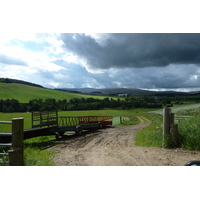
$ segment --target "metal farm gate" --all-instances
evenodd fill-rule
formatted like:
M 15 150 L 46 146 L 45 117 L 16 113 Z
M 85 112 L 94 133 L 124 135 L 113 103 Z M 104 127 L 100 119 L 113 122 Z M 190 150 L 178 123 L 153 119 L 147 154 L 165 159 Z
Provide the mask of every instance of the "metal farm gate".
M 0 157 L 2 157 L 0 160 L 0 165 L 4 165 L 8 164 L 11 166 L 22 166 L 24 163 L 23 157 L 24 153 L 24 143 L 23 145 L 24 135 L 23 129 L 24 123 L 24 119 L 22 118 L 13 118 L 12 121 L 0 121 L 0 124 L 10 124 L 12 127 L 12 132 L 0 132 L 1 143 L 0 144 L 0 151 L 1 149 Z M 7 137 L 11 143 L 7 142 L 7 138 L 6 140 Z M 5 148 L 6 150 L 6 151 L 4 150 Z M 10 139 L 11 136 L 11 141 Z
M 58 125 L 58 112 L 56 111 L 45 111 L 43 112 L 32 112 L 32 128 L 36 128 L 49 127 L 57 127 Z

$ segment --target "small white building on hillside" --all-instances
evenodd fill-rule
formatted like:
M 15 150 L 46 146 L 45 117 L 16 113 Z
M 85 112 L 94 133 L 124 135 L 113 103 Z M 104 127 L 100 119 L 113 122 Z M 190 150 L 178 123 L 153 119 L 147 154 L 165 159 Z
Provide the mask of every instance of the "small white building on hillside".
M 123 94 L 118 94 L 118 97 L 127 97 L 128 95 L 129 94 L 121 93 Z

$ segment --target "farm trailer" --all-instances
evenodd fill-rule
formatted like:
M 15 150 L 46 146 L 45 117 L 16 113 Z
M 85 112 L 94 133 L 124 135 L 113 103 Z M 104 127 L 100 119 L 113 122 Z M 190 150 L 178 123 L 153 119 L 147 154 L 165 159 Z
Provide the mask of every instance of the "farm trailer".
M 112 116 L 80 116 L 76 117 L 58 116 L 58 112 L 56 111 L 46 111 L 44 112 L 32 112 L 32 128 L 30 129 L 25 129 L 24 132 L 24 139 L 27 139 L 40 136 L 55 135 L 57 139 L 58 138 L 63 135 L 68 131 L 74 131 L 76 135 L 80 135 L 81 134 L 83 130 L 87 130 L 97 128 L 101 128 L 105 126 L 111 126 L 112 124 Z M 11 137 L 6 137 L 2 136 L 0 136 L 0 142 L 9 142 L 11 141 Z
M 32 128 L 48 128 L 50 133 L 52 133 L 56 134 L 56 138 L 60 138 L 58 137 L 64 135 L 65 132 L 70 131 L 75 131 L 75 134 L 80 135 L 84 129 L 85 130 L 96 128 L 101 128 L 104 126 L 111 126 L 112 124 L 112 116 L 80 116 L 76 117 L 72 116 L 68 117 L 69 116 L 59 116 L 58 118 L 58 114 L 57 111 L 53 111 L 49 112 L 45 111 L 47 112 L 33 112 L 32 115 Z

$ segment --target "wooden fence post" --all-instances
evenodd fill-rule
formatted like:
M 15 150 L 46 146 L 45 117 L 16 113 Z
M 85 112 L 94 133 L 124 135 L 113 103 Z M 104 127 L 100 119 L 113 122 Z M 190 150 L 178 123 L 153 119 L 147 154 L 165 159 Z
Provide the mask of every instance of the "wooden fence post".
M 163 134 L 170 134 L 170 130 L 171 118 L 171 109 L 169 108 L 164 108 L 163 111 Z
M 171 119 L 171 109 L 169 108 L 164 108 L 163 111 L 163 138 L 162 147 L 166 147 L 168 146 L 167 142 L 168 144 L 168 139 L 170 135 L 170 131 Z
M 23 144 L 24 138 L 24 134 L 23 130 L 24 124 L 24 119 L 22 118 L 13 118 L 12 121 L 12 150 L 9 151 L 9 164 L 12 166 L 23 166 L 24 162 L 24 142 Z
M 175 113 L 171 113 L 171 125 L 175 124 L 174 123 L 175 117 Z
M 178 124 L 172 124 L 171 127 L 171 133 L 174 144 L 175 147 L 178 147 L 179 145 L 179 141 L 178 128 Z

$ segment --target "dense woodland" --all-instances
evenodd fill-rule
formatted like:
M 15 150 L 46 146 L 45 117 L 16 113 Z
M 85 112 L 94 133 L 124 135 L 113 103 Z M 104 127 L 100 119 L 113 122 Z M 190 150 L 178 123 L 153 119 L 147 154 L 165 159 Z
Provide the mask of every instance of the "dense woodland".
M 163 104 L 159 102 L 156 102 L 154 98 L 148 98 L 136 97 L 138 98 L 131 97 L 127 97 L 129 98 L 124 98 L 122 99 L 118 98 L 117 100 L 110 98 L 99 99 L 89 98 L 75 98 L 68 101 L 66 99 L 57 101 L 53 98 L 49 98 L 44 100 L 40 99 L 34 99 L 29 101 L 29 103 L 20 103 L 18 100 L 14 99 L 10 99 L 4 100 L 0 99 L 0 112 L 11 112 L 9 113 L 16 112 L 25 112 L 40 111 L 57 110 L 61 110 L 65 111 L 70 110 L 97 110 L 107 108 L 129 109 L 138 108 L 162 108 Z

